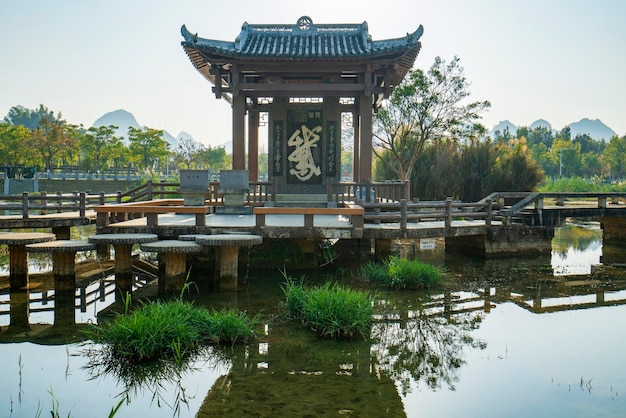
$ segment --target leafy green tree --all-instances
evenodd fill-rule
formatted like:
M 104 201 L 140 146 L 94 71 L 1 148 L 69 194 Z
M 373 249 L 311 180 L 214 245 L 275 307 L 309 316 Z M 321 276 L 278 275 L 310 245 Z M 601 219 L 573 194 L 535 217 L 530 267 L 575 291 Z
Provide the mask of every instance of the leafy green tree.
M 87 167 L 97 172 L 99 172 L 103 167 L 103 162 L 106 162 L 109 149 L 117 143 L 121 143 L 121 138 L 114 135 L 118 127 L 113 125 L 107 126 L 91 127 L 81 136 L 80 147 L 84 157 L 84 162 L 88 162 Z
M 603 161 L 610 167 L 610 174 L 611 178 L 618 179 L 622 177 L 624 167 L 626 163 L 626 136 L 620 137 L 615 135 L 606 146 L 602 154 Z
M 216 174 L 223 169 L 227 169 L 231 166 L 231 162 L 230 157 L 226 152 L 225 147 L 214 147 L 208 146 L 203 151 L 201 160 L 206 168 L 209 170 L 211 176 Z
M 582 164 L 580 149 L 582 145 L 576 144 L 569 140 L 557 137 L 554 141 L 549 153 L 550 158 L 558 169 L 558 175 L 567 177 L 579 174 Z
M 544 174 L 539 165 L 532 159 L 530 151 L 526 144 L 526 140 L 512 140 L 508 145 L 500 144 L 498 148 L 498 157 L 495 162 L 493 169 L 489 176 L 493 183 L 488 186 L 488 193 L 495 191 L 534 191 L 544 178 Z
M 139 165 L 139 169 L 144 169 L 153 168 L 161 160 L 169 156 L 168 148 L 169 144 L 163 139 L 163 131 L 146 127 L 140 129 L 129 126 L 129 148 L 131 160 Z
M 28 129 L 21 125 L 13 125 L 7 122 L 4 122 L 0 124 L 0 164 L 13 166 L 32 163 L 33 159 L 33 148 L 24 145 L 27 143 L 31 133 Z
M 63 152 L 69 137 L 69 127 L 62 121 L 57 121 L 44 117 L 37 128 L 32 131 L 27 144 L 37 151 L 47 172 L 52 169 L 54 161 L 59 159 Z
M 526 128 L 526 132 L 524 129 L 518 129 L 517 137 L 520 138 L 525 137 L 527 145 L 531 148 L 539 144 L 543 144 L 547 149 L 551 149 L 554 138 L 554 136 L 551 129 L 543 126 L 539 126 L 535 128 L 530 130 Z
M 374 135 L 377 145 L 373 152 L 396 174 L 396 178 L 403 180 L 409 179 L 419 156 L 427 142 L 433 143 L 444 138 L 462 139 L 474 131 L 476 121 L 480 118 L 480 113 L 490 107 L 489 101 L 464 103 L 469 95 L 469 84 L 464 75 L 457 56 L 448 64 L 438 56 L 434 63 L 427 72 L 418 69 L 410 71 L 399 86 L 395 88 L 388 102 L 374 117 Z
M 40 104 L 39 108 L 35 110 L 25 108 L 21 106 L 16 106 L 11 108 L 4 120 L 13 125 L 20 125 L 32 130 L 39 128 L 43 120 L 46 119 L 53 123 L 61 122 L 61 113 L 59 113 L 55 116 L 53 111 L 50 110 L 42 104 Z

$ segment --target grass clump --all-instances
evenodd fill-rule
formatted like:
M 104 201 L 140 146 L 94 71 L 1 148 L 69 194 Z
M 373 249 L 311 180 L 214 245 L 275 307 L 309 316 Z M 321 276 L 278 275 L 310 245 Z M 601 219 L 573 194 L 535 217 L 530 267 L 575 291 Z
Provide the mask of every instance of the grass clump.
M 110 322 L 95 326 L 90 335 L 91 339 L 95 342 L 108 345 L 114 355 L 136 361 L 147 361 L 165 357 L 180 358 L 195 351 L 203 345 L 225 343 L 233 344 L 246 341 L 255 337 L 255 330 L 258 326 L 259 321 L 257 317 L 250 317 L 247 313 L 231 310 L 216 311 L 196 307 L 191 303 L 180 300 L 164 302 L 160 301 L 142 304 L 139 308 L 118 316 Z
M 445 278 L 445 269 L 419 260 L 409 260 L 395 256 L 393 256 L 382 263 L 369 262 L 361 266 L 360 271 L 360 275 L 373 283 L 381 284 L 394 289 L 415 289 L 428 288 L 442 284 Z
M 366 336 L 366 332 L 370 329 L 373 318 L 373 305 L 371 299 L 365 292 L 341 287 L 336 283 L 327 283 L 321 287 L 307 288 L 302 283 L 298 283 L 288 277 L 282 288 L 285 295 L 285 304 L 291 317 L 301 319 L 306 325 L 312 327 L 320 336 L 335 338 L 341 337 L 350 338 L 356 335 Z

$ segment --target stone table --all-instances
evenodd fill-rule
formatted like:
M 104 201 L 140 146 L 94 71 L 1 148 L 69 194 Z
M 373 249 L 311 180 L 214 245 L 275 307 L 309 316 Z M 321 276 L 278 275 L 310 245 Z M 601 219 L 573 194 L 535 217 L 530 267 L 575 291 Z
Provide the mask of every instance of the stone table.
M 24 288 L 28 285 L 28 255 L 25 246 L 29 244 L 52 241 L 56 239 L 55 235 L 51 233 L 27 232 L 14 232 L 10 233 L 0 233 L 0 245 L 4 244 L 8 245 L 9 253 L 10 290 L 13 291 Z
M 240 247 L 247 247 L 262 244 L 263 240 L 262 236 L 247 234 L 220 234 L 196 237 L 196 242 L 204 246 L 218 247 L 218 264 L 220 288 L 229 289 L 237 289 L 238 281 L 238 252 Z
M 96 245 L 85 240 L 54 240 L 56 241 L 43 242 L 26 245 L 27 252 L 46 253 L 52 253 L 54 281 L 54 285 L 55 293 L 74 293 L 76 288 L 75 283 L 75 257 L 77 252 L 82 251 L 90 251 L 96 249 Z
M 140 244 L 157 241 L 159 237 L 155 234 L 137 233 L 114 233 L 112 234 L 100 234 L 94 235 L 88 238 L 89 242 L 97 245 L 100 244 L 113 245 L 115 253 L 115 279 L 116 287 L 122 297 L 128 292 L 131 292 L 133 283 L 131 251 L 134 244 Z
M 140 249 L 147 252 L 155 252 L 159 254 L 159 263 L 164 263 L 165 267 L 163 270 L 159 265 L 159 294 L 172 293 L 180 293 L 184 286 L 187 278 L 186 257 L 188 253 L 197 253 L 203 251 L 203 247 L 194 241 L 172 240 L 165 240 L 141 244 Z

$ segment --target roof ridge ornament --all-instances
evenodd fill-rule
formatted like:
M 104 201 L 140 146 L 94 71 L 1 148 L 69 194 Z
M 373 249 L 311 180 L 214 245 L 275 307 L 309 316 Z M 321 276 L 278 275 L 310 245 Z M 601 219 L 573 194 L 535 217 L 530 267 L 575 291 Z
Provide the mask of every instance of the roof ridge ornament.
M 296 26 L 300 31 L 306 31 L 311 30 L 313 26 L 313 22 L 311 18 L 308 16 L 303 16 L 298 19 Z

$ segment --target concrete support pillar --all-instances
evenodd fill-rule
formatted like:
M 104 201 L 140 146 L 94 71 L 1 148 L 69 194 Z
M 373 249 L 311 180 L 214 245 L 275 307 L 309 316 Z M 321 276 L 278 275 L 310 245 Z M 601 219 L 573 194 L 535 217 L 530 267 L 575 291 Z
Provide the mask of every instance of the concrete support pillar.
M 220 288 L 223 289 L 236 290 L 238 285 L 238 255 L 239 247 L 231 246 L 225 246 L 223 247 L 219 247 L 218 252 L 219 252 L 218 259 L 219 278 Z
M 54 270 L 54 279 L 55 293 L 71 293 L 73 297 L 76 288 L 75 283 L 75 252 L 53 252 L 52 254 Z
M 133 279 L 132 268 L 132 257 L 131 259 L 132 244 L 115 244 L 114 246 L 115 256 L 114 254 L 115 262 L 115 273 L 116 297 L 122 296 L 120 300 L 124 300 L 126 293 L 130 293 L 132 290 Z
M 23 288 L 28 285 L 28 254 L 24 245 L 9 245 L 9 246 L 10 284 L 11 291 L 15 291 Z

